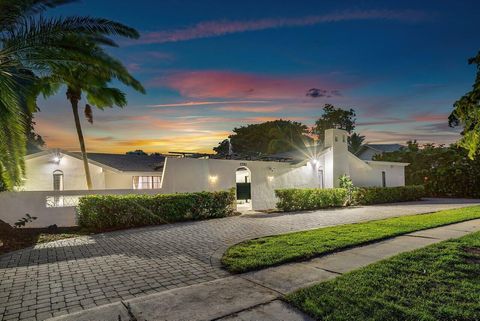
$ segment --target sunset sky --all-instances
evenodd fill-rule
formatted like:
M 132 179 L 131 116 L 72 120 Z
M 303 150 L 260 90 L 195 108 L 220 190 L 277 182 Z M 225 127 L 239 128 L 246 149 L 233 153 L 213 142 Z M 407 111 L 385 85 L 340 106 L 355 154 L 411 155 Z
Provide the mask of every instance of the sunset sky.
M 147 1 L 86 0 L 52 11 L 56 15 L 90 15 L 118 20 L 138 29 L 143 36 L 137 41 L 120 40 L 121 47 L 109 51 L 124 62 L 133 75 L 145 85 L 148 94 L 142 95 L 125 88 L 129 103 L 124 109 L 94 110 L 94 125 L 82 120 L 88 151 L 122 153 L 136 148 L 151 152 L 186 151 L 208 152 L 229 134 L 234 127 L 282 118 L 299 121 L 311 126 L 320 115 L 322 106 L 327 102 L 345 108 L 353 108 L 357 113 L 357 131 L 372 143 L 403 143 L 411 138 L 422 142 L 451 143 L 458 139 L 458 131 L 447 127 L 447 117 L 454 101 L 470 89 L 475 75 L 475 67 L 467 65 L 467 59 L 475 55 L 480 48 L 478 25 L 480 18 L 480 1 L 264 1 L 260 0 L 250 1 Z M 36 116 L 36 130 L 45 140 L 48 148 L 58 147 L 73 151 L 79 149 L 71 111 L 63 90 L 56 97 L 38 101 L 41 111 Z M 309 88 L 324 89 L 324 97 L 312 98 L 305 95 Z

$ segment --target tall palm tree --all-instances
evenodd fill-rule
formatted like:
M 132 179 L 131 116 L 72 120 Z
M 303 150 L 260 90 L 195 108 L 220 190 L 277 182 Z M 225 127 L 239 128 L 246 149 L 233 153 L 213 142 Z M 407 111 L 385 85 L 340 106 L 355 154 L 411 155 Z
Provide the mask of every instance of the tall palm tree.
M 359 152 L 363 145 L 364 139 L 365 141 L 365 136 L 355 133 L 354 133 L 348 137 L 348 148 L 351 153 L 355 154 Z
M 47 10 L 74 1 L 70 0 L 0 0 L 0 178 L 7 189 L 11 189 L 14 185 L 18 184 L 23 173 L 23 157 L 25 153 L 25 101 L 27 96 L 29 103 L 27 112 L 33 112 L 35 90 L 33 85 L 36 71 L 49 75 L 52 71 L 53 66 L 63 66 L 73 63 L 84 65 L 99 62 L 103 57 L 91 56 L 88 48 L 83 48 L 83 42 L 65 41 L 76 36 L 98 44 L 115 45 L 108 36 L 116 35 L 134 38 L 138 37 L 137 31 L 122 24 L 105 19 L 85 17 L 46 18 L 41 15 Z
M 79 111 L 79 103 L 82 97 L 82 93 L 85 93 L 87 103 L 85 107 L 85 114 L 89 122 L 93 122 L 91 105 L 101 109 L 114 106 L 123 107 L 127 104 L 125 94 L 117 88 L 109 87 L 111 80 L 117 80 L 128 86 L 140 92 L 144 93 L 145 91 L 140 82 L 133 78 L 122 64 L 118 61 L 106 54 L 103 49 L 92 41 L 79 38 L 75 41 L 83 42 L 83 48 L 88 48 L 91 56 L 97 58 L 98 62 L 87 65 L 78 64 L 56 65 L 52 66 L 52 74 L 41 79 L 42 91 L 45 97 L 53 95 L 64 85 L 67 87 L 66 96 L 71 105 L 83 160 L 86 179 L 87 188 L 92 190 L 92 184 L 85 143 L 80 120 Z

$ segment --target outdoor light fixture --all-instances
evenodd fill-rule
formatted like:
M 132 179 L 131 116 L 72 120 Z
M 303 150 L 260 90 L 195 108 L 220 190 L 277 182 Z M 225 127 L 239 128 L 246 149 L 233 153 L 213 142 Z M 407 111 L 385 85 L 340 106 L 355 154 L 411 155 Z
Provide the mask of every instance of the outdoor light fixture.
M 270 182 L 274 180 L 274 176 L 267 176 L 268 181 Z
M 314 158 L 312 160 L 311 158 L 311 162 L 313 165 L 317 165 L 318 161 L 318 159 Z
M 55 153 L 53 156 L 53 162 L 57 164 L 57 166 L 60 162 L 62 158 L 61 154 L 59 153 Z
M 218 178 L 218 176 L 216 175 L 210 175 L 208 178 L 210 183 L 214 184 L 215 183 L 217 182 Z

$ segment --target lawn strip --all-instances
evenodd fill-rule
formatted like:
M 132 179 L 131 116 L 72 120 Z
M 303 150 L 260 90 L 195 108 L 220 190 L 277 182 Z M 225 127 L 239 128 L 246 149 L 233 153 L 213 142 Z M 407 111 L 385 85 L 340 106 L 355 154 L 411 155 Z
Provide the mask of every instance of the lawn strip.
M 392 258 L 378 262 L 336 278 L 295 292 L 287 296 L 286 300 L 318 320 L 338 321 L 343 320 L 395 321 L 438 320 L 479 320 L 480 312 L 480 231 L 460 238 L 446 241 L 417 250 L 401 254 Z
M 255 270 L 288 262 L 307 260 L 313 257 L 347 248 L 412 232 L 454 223 L 480 218 L 480 206 L 473 206 L 464 208 L 440 211 L 435 213 L 411 215 L 360 223 L 341 225 L 300 232 L 264 237 L 243 242 L 230 247 L 223 256 L 222 262 L 229 271 L 237 273 Z

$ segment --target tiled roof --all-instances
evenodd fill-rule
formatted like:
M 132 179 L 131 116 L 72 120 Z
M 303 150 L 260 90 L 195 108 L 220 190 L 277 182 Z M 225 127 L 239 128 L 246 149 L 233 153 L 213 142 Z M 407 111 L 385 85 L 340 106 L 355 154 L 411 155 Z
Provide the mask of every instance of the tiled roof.
M 165 159 L 165 157 L 161 155 L 150 155 L 128 154 L 116 154 L 94 153 L 88 153 L 88 159 L 99 163 L 116 169 L 122 171 L 136 171 L 143 172 L 162 171 Z M 79 157 L 81 158 L 81 153 L 72 153 Z

